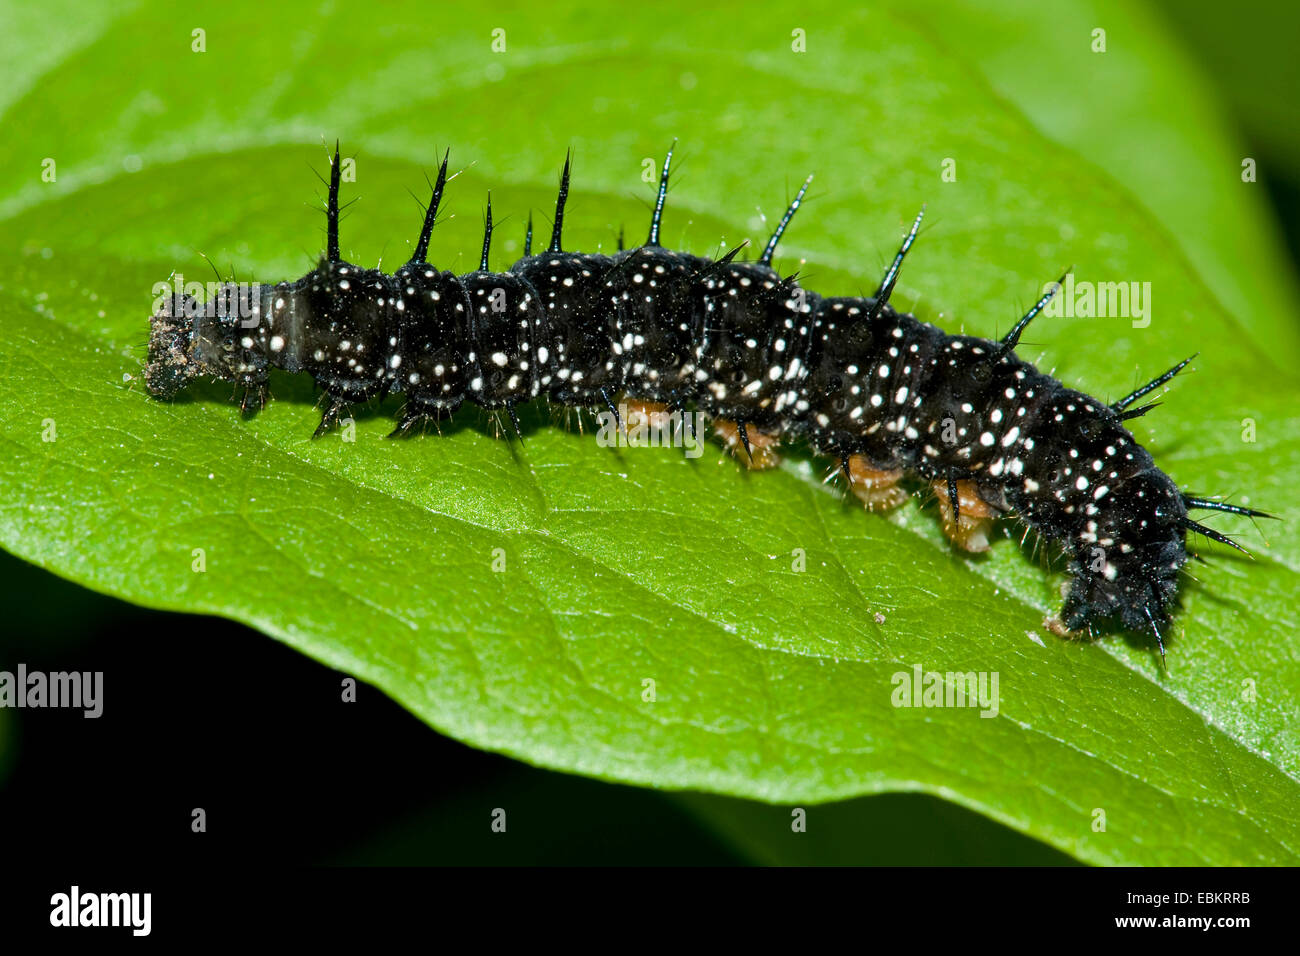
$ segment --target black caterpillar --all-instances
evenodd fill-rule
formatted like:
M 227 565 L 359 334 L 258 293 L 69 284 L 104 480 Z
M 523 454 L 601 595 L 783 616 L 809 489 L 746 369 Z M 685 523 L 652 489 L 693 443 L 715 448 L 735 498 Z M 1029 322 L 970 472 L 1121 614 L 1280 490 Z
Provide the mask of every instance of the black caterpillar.
M 1068 552 L 1071 585 L 1055 630 L 1063 634 L 1107 622 L 1153 633 L 1163 658 L 1164 638 L 1190 531 L 1242 550 L 1234 541 L 1188 517 L 1191 507 L 1267 518 L 1262 512 L 1180 492 L 1123 425 L 1158 404 L 1131 405 L 1172 379 L 1190 358 L 1110 406 L 1065 386 L 1015 355 L 1018 338 L 1059 287 L 1057 282 L 1000 341 L 950 334 L 893 309 L 888 301 L 922 218 L 918 215 L 874 296 L 824 298 L 771 269 L 773 252 L 809 188 L 806 181 L 756 261 L 736 260 L 743 244 L 717 260 L 665 249 L 658 243 L 673 150 L 664 161 L 648 237 L 644 245 L 611 256 L 563 251 L 561 237 L 571 166 L 566 157 L 549 248 L 533 256 L 531 217 L 523 257 L 505 273 L 489 271 L 491 203 L 479 270 L 458 277 L 425 261 L 448 172 L 444 156 L 412 258 L 392 276 L 341 260 L 338 240 L 340 164 L 336 145 L 327 200 L 327 251 L 315 269 L 297 281 L 249 287 L 224 282 L 205 305 L 183 292 L 166 297 L 152 315 L 145 383 L 156 398 L 171 399 L 198 375 L 243 385 L 243 410 L 263 407 L 270 367 L 310 374 L 327 398 L 317 437 L 331 427 L 348 405 L 399 391 L 407 400 L 394 436 L 454 411 L 467 399 L 480 407 L 506 410 L 518 433 L 517 405 L 542 397 L 568 407 L 607 407 L 617 419 L 619 395 L 649 411 L 694 408 L 710 416 L 755 465 L 771 464 L 778 437 L 804 438 L 817 453 L 836 458 L 852 489 L 873 508 L 905 499 L 896 484 L 907 473 L 929 481 L 936 490 L 949 537 L 968 550 L 986 550 L 988 520 L 1011 513 Z

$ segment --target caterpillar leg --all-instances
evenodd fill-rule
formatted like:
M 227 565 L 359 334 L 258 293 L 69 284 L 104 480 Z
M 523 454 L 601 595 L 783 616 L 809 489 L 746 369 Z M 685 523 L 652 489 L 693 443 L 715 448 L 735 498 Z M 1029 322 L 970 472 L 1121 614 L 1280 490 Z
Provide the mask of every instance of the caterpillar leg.
M 424 422 L 433 420 L 430 416 L 426 416 L 416 413 L 408 413 L 404 412 L 393 430 L 387 437 L 393 439 L 407 437 L 422 427 Z
M 944 533 L 956 546 L 970 552 L 984 552 L 989 550 L 989 537 L 995 512 L 979 495 L 974 481 L 962 479 L 951 483 L 955 487 L 958 513 L 954 515 L 953 502 L 950 493 L 950 483 L 946 480 L 931 481 L 932 489 L 938 498 Z
M 407 402 L 401 412 L 399 420 L 395 428 L 387 437 L 391 439 L 402 438 L 424 431 L 428 424 L 432 424 L 440 434 L 439 420 L 445 410 L 438 407 L 431 407 L 412 400 Z
M 246 418 L 251 417 L 261 411 L 267 403 L 269 394 L 268 387 L 260 383 L 247 386 L 243 392 L 240 401 L 241 414 Z
M 870 511 L 883 511 L 896 507 L 908 499 L 908 493 L 899 483 L 904 475 L 901 469 L 878 469 L 863 455 L 850 455 L 841 465 L 849 480 L 852 491 Z
M 314 433 L 312 438 L 318 438 L 330 430 L 338 421 L 342 413 L 349 407 L 349 402 L 327 396 L 329 403 L 322 416 L 321 421 Z
M 619 407 L 623 413 L 621 418 L 615 413 L 619 428 L 630 446 L 670 447 L 680 440 L 686 442 L 686 429 L 694 429 L 694 422 L 689 418 L 689 414 L 665 403 L 625 397 Z
M 1043 619 L 1043 626 L 1052 633 L 1059 637 L 1072 640 L 1082 639 L 1088 636 L 1087 631 L 1073 630 L 1058 616 L 1050 616 Z
M 670 415 L 671 411 L 667 404 L 636 399 L 626 398 L 623 403 L 627 416 L 621 423 L 622 430 L 626 433 L 634 429 L 643 427 L 653 431 L 661 431 L 672 427 Z
M 723 440 L 725 446 L 732 455 L 738 458 L 753 470 L 764 470 L 777 467 L 781 460 L 776 450 L 779 445 L 779 436 L 766 433 L 740 422 L 718 419 L 713 422 L 714 430 Z

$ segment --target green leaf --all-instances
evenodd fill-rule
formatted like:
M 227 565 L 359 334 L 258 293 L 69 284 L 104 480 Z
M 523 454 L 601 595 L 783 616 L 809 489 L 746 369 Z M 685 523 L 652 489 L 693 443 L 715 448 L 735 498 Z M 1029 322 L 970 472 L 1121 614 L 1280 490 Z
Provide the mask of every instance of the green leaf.
M 696 460 L 669 449 L 614 451 L 532 409 L 525 447 L 495 439 L 493 420 L 465 412 L 441 437 L 385 442 L 394 405 L 356 410 L 356 442 L 309 439 L 317 418 L 309 383 L 278 377 L 268 411 L 244 423 L 219 385 L 167 406 L 146 398 L 137 380 L 154 285 L 176 269 L 202 280 L 201 251 L 250 279 L 300 275 L 322 242 L 308 165 L 325 166 L 321 141 L 339 136 L 359 155 L 343 249 L 356 262 L 401 262 L 419 225 L 411 197 L 441 145 L 466 167 L 449 188 L 451 218 L 436 229 L 433 256 L 445 267 L 472 268 L 484 192 L 514 218 L 499 231 L 497 267 L 518 256 L 527 209 L 549 210 L 565 147 L 576 147 L 576 190 L 565 225 L 573 248 L 610 248 L 621 223 L 634 237 L 646 219 L 642 164 L 680 135 L 684 163 L 670 200 L 665 240 L 701 252 L 766 233 L 753 204 L 774 215 L 805 171 L 816 169 L 818 193 L 789 233 L 783 263 L 820 292 L 850 294 L 872 289 L 906 222 L 928 200 L 928 226 L 910 257 L 896 298 L 942 326 L 991 335 L 1004 330 L 1066 262 L 1081 280 L 1151 282 L 1153 320 L 1040 318 L 1023 348 L 1071 384 L 1111 398 L 1198 348 L 1197 366 L 1134 431 L 1182 486 L 1291 514 L 1287 493 L 1300 475 L 1294 341 L 1272 337 L 1273 320 L 1216 299 L 1164 226 L 1094 164 L 1055 143 L 978 81 L 963 56 L 888 13 L 801 9 L 785 18 L 641 6 L 582 13 L 526 8 L 385 15 L 393 29 L 365 30 L 344 13 L 233 3 L 208 18 L 206 53 L 160 4 L 145 3 L 86 34 L 6 106 L 6 128 L 24 132 L 1 161 L 0 340 L 1 544 L 15 554 L 89 587 L 150 606 L 231 616 L 376 685 L 444 733 L 536 764 L 618 781 L 806 804 L 886 791 L 924 791 L 964 805 L 1090 863 L 1296 863 L 1300 742 L 1292 689 L 1300 683 L 1290 610 L 1299 555 L 1294 537 L 1271 526 L 1252 563 L 1214 545 L 1185 588 L 1166 677 L 1146 642 L 1122 636 L 1068 644 L 1042 629 L 1062 583 L 1011 530 L 987 560 L 957 556 L 944 544 L 932 509 L 909 505 L 889 518 L 862 514 L 821 481 L 826 465 L 796 451 L 778 473 L 748 474 L 712 445 Z M 998 673 L 1000 712 L 892 706 L 893 676 L 912 669 Z M 1215 527 L 1253 536 L 1249 522 L 1222 517 Z M 808 54 L 791 51 L 791 30 L 807 30 Z M 507 53 L 490 53 L 493 28 L 506 29 Z M 42 159 L 56 160 L 57 182 L 41 181 Z M 956 160 L 956 182 L 940 181 L 945 158 Z M 81 103 L 76 124 L 48 119 Z
M 1215 297 L 1249 320 L 1260 341 L 1281 342 L 1291 351 L 1300 343 L 1296 282 L 1276 224 L 1270 220 L 1265 179 L 1289 174 L 1256 155 L 1255 180 L 1243 182 L 1243 162 L 1250 154 L 1235 127 L 1246 100 L 1255 123 L 1252 139 L 1266 129 L 1269 139 L 1295 134 L 1293 122 L 1271 122 L 1292 100 L 1282 76 L 1259 76 L 1259 69 L 1294 73 L 1292 58 L 1265 49 L 1250 56 L 1251 63 L 1214 63 L 1213 81 L 1193 69 L 1190 54 L 1162 31 L 1158 17 L 1143 4 L 1120 0 L 1077 0 L 1065 5 L 1022 0 L 1001 0 L 994 4 L 965 2 L 909 4 L 902 12 L 948 50 L 956 50 L 1043 133 L 1105 171 L 1130 198 L 1154 214 Z M 1176 7 L 1185 20 L 1222 38 L 1226 30 L 1254 32 L 1254 42 L 1216 42 L 1205 45 L 1217 56 L 1236 59 L 1243 51 L 1286 42 L 1295 30 L 1263 24 L 1258 17 L 1220 17 L 1199 0 L 1178 0 Z M 1219 104 L 1220 91 L 1232 93 L 1232 115 Z

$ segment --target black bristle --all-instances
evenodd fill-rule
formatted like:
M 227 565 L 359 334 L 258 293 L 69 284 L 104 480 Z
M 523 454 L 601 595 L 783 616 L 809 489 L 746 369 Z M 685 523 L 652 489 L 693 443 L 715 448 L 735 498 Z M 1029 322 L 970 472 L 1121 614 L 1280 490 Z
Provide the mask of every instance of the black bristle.
M 1161 375 L 1111 405 L 1112 409 L 1117 412 L 1122 412 L 1129 405 L 1170 380 L 1200 354 L 1195 353 L 1177 364 Z
M 915 240 L 926 209 L 923 205 L 902 243 L 894 259 L 873 296 L 874 301 L 869 317 L 873 321 L 879 318 L 889 299 L 896 284 L 905 257 Z
M 675 138 L 665 157 L 658 184 L 656 200 L 648 237 L 645 245 L 650 246 L 659 246 L 661 224 L 668 186 L 669 176 L 672 158 L 677 141 Z
M 556 209 L 551 240 L 547 252 L 558 253 L 562 251 L 561 238 L 565 205 L 568 197 L 570 183 L 571 153 L 571 149 L 566 155 L 556 205 Z
M 763 265 L 770 265 L 776 249 L 784 233 L 803 201 L 807 191 L 813 179 L 813 175 L 809 175 L 802 185 L 794 199 L 790 203 L 769 240 L 758 262 Z
M 1250 552 L 1227 536 L 1190 518 L 1184 518 L 1181 523 L 1182 528 L 1231 547 L 1244 554 L 1250 555 Z
M 429 243 L 438 212 L 447 178 L 447 173 L 449 154 L 449 149 L 445 154 L 439 169 L 421 231 L 414 251 L 410 261 L 414 263 L 422 263 L 426 261 Z
M 336 139 L 336 149 L 331 165 L 331 170 L 327 204 L 327 246 L 326 257 L 329 262 L 341 262 L 340 256 L 339 235 L 339 197 L 341 178 L 341 169 L 339 143 Z
M 1021 336 L 1030 323 L 1049 303 L 1061 289 L 1063 283 L 1074 266 L 1070 266 L 1062 275 L 1040 298 L 1034 305 L 999 342 L 1004 351 L 1014 350 L 1018 344 Z
M 485 218 L 484 237 L 480 265 L 479 269 L 483 272 L 487 272 L 489 267 L 489 258 L 491 239 L 493 230 L 491 196 L 489 191 L 488 195 Z
M 1276 515 L 1241 506 L 1234 505 L 1208 498 L 1184 494 L 1183 500 L 1186 507 L 1207 510 L 1211 510 L 1240 515 L 1278 520 Z

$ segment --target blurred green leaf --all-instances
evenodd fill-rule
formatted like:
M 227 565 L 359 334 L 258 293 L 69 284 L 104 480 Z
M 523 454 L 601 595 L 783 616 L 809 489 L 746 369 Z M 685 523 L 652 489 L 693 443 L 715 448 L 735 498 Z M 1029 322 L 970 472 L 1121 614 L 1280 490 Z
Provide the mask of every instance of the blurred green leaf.
M 1300 181 L 1300 169 L 1285 160 L 1300 151 L 1300 126 L 1295 122 L 1294 105 L 1300 95 L 1300 63 L 1294 55 L 1295 38 L 1300 32 L 1300 8 L 1283 0 L 1244 0 L 1233 8 L 1233 16 L 1224 16 L 1224 7 L 1209 0 L 1155 0 L 1154 4 L 1172 32 L 1185 41 L 1203 71 L 1210 76 L 1237 123 L 1249 133 L 1250 140 L 1281 160 L 1266 170 L 1268 176 L 1289 179 L 1294 186 Z
M 789 235 L 783 263 L 826 294 L 870 290 L 911 214 L 928 200 L 929 220 L 896 297 L 945 327 L 994 335 L 1069 261 L 1080 279 L 1152 283 L 1154 321 L 1040 319 L 1022 352 L 1045 355 L 1064 382 L 1110 397 L 1199 348 L 1197 368 L 1135 432 L 1180 484 L 1286 512 L 1299 467 L 1294 343 L 1272 336 L 1272 320 L 1216 300 L 1165 227 L 1100 169 L 1053 142 L 979 82 L 963 56 L 884 10 L 811 9 L 761 18 L 736 10 L 466 8 L 385 10 L 386 25 L 316 8 L 232 3 L 180 23 L 162 4 L 142 4 L 67 51 L 7 107 L 5 128 L 24 131 L 0 161 L 1 274 L 1 542 L 9 551 L 85 585 L 146 605 L 231 616 L 376 684 L 443 733 L 532 763 L 612 780 L 805 804 L 894 790 L 924 791 L 961 804 L 1090 863 L 1296 862 L 1299 664 L 1292 643 L 1297 543 L 1279 532 L 1251 563 L 1215 547 L 1185 590 L 1167 678 L 1143 641 L 1062 642 L 1041 629 L 1062 582 L 1009 532 L 986 560 L 956 556 L 944 544 L 931 509 L 905 508 L 889 519 L 864 515 L 822 484 L 823 466 L 796 452 L 779 473 L 746 474 L 714 447 L 694 461 L 667 450 L 610 450 L 532 410 L 526 448 L 493 439 L 494 422 L 466 413 L 440 438 L 388 443 L 392 406 L 357 410 L 357 442 L 309 439 L 316 420 L 309 383 L 278 378 L 269 410 L 245 423 L 217 385 L 171 406 L 149 401 L 137 383 L 153 284 L 175 269 L 202 279 L 200 250 L 249 279 L 301 274 L 321 244 L 311 173 L 336 135 L 357 151 L 359 204 L 344 224 L 344 252 L 355 262 L 402 261 L 419 222 L 411 197 L 441 146 L 467 167 L 453 183 L 433 253 L 442 266 L 470 269 L 485 190 L 505 213 L 496 266 L 517 257 L 527 209 L 548 209 L 565 147 L 576 147 L 578 182 L 565 229 L 573 248 L 610 248 L 621 223 L 634 235 L 646 218 L 642 164 L 680 135 L 684 163 L 669 204 L 666 241 L 701 252 L 766 233 L 753 204 L 773 215 L 809 168 L 820 191 Z M 935 671 L 995 671 L 1001 679 L 998 718 L 952 709 L 894 709 L 891 677 L 916 665 Z M 192 29 L 206 29 L 206 53 L 190 53 Z M 494 28 L 506 30 L 507 53 L 489 52 Z M 808 53 L 791 52 L 794 29 L 807 30 Z M 956 159 L 957 181 L 940 181 L 943 159 Z M 56 160 L 58 181 L 41 181 L 44 158 Z M 1250 524 L 1222 518 L 1215 527 L 1250 533 Z
M 925 0 L 902 7 L 903 15 L 982 74 L 984 79 L 1044 135 L 1070 149 L 1075 162 L 1099 166 L 1130 199 L 1151 212 L 1212 294 L 1247 322 L 1257 337 L 1292 355 L 1300 343 L 1300 308 L 1295 279 L 1270 213 L 1264 177 L 1288 174 L 1255 155 L 1257 180 L 1244 183 L 1242 162 L 1249 155 L 1235 124 L 1243 96 L 1249 96 L 1260 110 L 1290 110 L 1297 84 L 1282 79 L 1297 70 L 1294 57 L 1255 56 L 1277 79 L 1242 89 L 1251 71 L 1219 64 L 1212 77 L 1195 71 L 1192 60 L 1144 3 L 1127 0 L 1073 0 L 1066 4 L 1044 4 L 1030 0 L 999 0 L 993 4 L 969 0 Z M 1201 9 L 1199 17 L 1185 15 L 1201 3 L 1178 0 L 1185 19 L 1207 25 L 1213 32 L 1251 30 L 1263 43 L 1289 43 L 1295 31 L 1287 29 L 1288 14 L 1275 31 L 1268 16 L 1223 16 Z M 1212 43 L 1222 58 L 1249 47 L 1247 43 Z M 1217 93 L 1231 91 L 1231 116 Z M 1279 123 L 1288 132 L 1298 129 L 1294 123 Z

